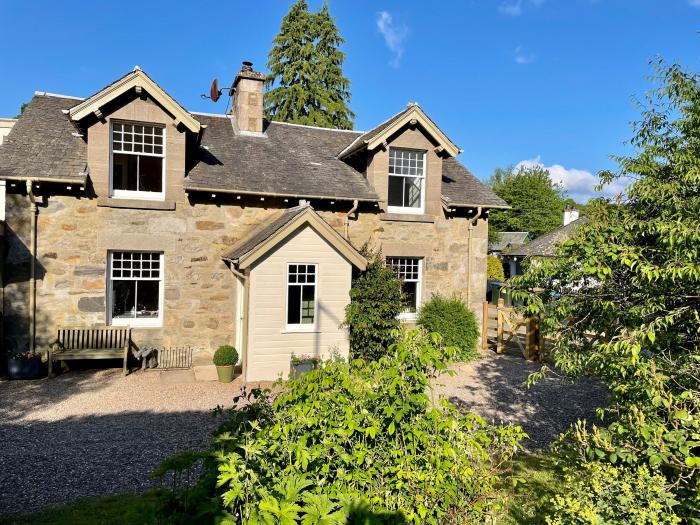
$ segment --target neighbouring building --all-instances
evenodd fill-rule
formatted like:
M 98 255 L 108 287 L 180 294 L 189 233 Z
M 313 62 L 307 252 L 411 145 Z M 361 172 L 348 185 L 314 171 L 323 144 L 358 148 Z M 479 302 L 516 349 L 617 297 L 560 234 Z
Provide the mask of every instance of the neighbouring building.
M 231 114 L 219 115 L 188 112 L 138 67 L 86 99 L 37 92 L 0 148 L 0 179 L 6 182 L 3 288 L 4 344 L 10 350 L 34 348 L 41 353 L 55 338 L 58 327 L 131 325 L 134 347 L 190 345 L 196 349 L 195 363 L 209 363 L 213 351 L 224 342 L 239 347 L 246 380 L 273 379 L 288 372 L 291 354 L 347 354 L 348 337 L 342 325 L 353 273 L 364 269 L 367 262 L 358 250 L 366 243 L 380 250 L 403 281 L 407 309 L 401 318 L 413 320 L 421 303 L 437 292 L 463 298 L 479 317 L 485 292 L 488 211 L 508 206 L 481 183 L 456 159 L 460 150 L 417 104 L 412 104 L 368 132 L 344 131 L 266 121 L 263 116 L 263 76 L 246 62 L 234 81 Z

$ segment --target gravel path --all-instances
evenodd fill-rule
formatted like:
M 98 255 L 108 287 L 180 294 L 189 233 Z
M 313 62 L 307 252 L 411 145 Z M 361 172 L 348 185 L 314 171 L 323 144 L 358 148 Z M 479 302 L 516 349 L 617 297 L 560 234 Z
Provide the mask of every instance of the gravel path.
M 218 424 L 210 411 L 217 405 L 230 406 L 240 387 L 240 383 L 221 384 L 217 382 L 178 382 L 178 376 L 139 371 L 123 378 L 120 369 L 72 371 L 50 380 L 22 381 L 0 381 L 0 515 L 29 511 L 45 506 L 67 503 L 80 496 L 90 496 L 139 491 L 160 484 L 147 476 L 164 459 L 178 451 L 197 447 L 205 442 Z
M 163 460 L 178 451 L 197 447 L 206 442 L 217 424 L 210 411 L 217 405 L 230 406 L 240 387 L 239 381 L 227 385 L 216 382 L 179 382 L 177 373 L 136 372 L 124 378 L 119 369 L 72 371 L 50 380 L 24 381 L 0 381 L 0 515 L 29 511 L 47 506 L 67 503 L 81 496 L 94 496 L 138 491 L 160 484 L 147 476 Z M 605 403 L 606 390 L 593 380 L 581 379 L 574 386 L 562 379 L 547 379 L 529 390 L 522 386 L 529 373 L 540 368 L 516 355 L 499 355 L 489 352 L 476 361 L 458 367 L 456 376 L 440 378 L 436 392 L 458 405 L 476 411 L 489 420 L 504 421 L 522 425 L 531 438 L 525 444 L 530 449 L 541 448 L 552 442 L 559 433 L 578 418 L 593 419 L 593 409 Z
M 523 385 L 530 373 L 540 369 L 542 364 L 529 362 L 516 353 L 497 354 L 489 351 L 477 360 L 455 368 L 456 375 L 442 377 L 437 381 L 435 393 L 443 396 L 457 406 L 476 412 L 489 421 L 504 422 L 520 425 L 529 436 L 524 445 L 529 450 L 541 449 L 552 443 L 558 435 L 578 419 L 595 420 L 595 409 L 605 404 L 607 397 L 607 389 L 597 381 L 590 378 L 581 378 L 573 384 L 567 379 L 548 377 L 529 389 Z

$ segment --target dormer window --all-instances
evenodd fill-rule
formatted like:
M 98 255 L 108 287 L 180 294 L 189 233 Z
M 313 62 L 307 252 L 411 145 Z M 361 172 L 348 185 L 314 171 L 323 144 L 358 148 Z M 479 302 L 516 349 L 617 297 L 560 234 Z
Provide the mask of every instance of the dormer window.
M 413 150 L 390 148 L 389 152 L 388 209 L 389 213 L 414 213 L 419 214 L 424 213 L 425 205 L 425 152 Z
M 113 122 L 111 130 L 111 197 L 153 200 L 164 200 L 165 157 L 164 152 L 165 130 L 162 126 L 120 122 Z

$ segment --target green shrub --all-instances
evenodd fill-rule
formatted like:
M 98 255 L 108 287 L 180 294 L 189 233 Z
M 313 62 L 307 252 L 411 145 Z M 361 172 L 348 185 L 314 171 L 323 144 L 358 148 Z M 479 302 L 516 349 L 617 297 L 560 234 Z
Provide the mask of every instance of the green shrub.
M 450 350 L 441 346 L 441 337 L 413 329 L 391 347 L 391 354 L 376 360 L 357 359 L 349 363 L 338 360 L 324 361 L 317 369 L 280 384 L 273 401 L 268 390 L 254 390 L 222 426 L 214 440 L 210 462 L 206 463 L 203 481 L 209 488 L 209 497 L 197 497 L 198 505 L 188 511 L 203 523 L 216 515 L 224 523 L 344 524 L 349 523 L 413 523 L 444 524 L 481 522 L 501 504 L 494 485 L 502 477 L 524 433 L 517 427 L 489 425 L 476 415 L 461 413 L 444 400 L 439 408 L 432 404 L 428 391 L 430 379 L 446 371 Z
M 490 255 L 487 258 L 487 279 L 490 280 L 501 281 L 505 281 L 505 275 L 501 259 L 496 256 Z
M 213 359 L 213 363 L 217 366 L 229 366 L 237 364 L 238 360 L 238 353 L 236 349 L 232 346 L 228 345 L 223 345 L 218 348 L 215 353 Z
M 395 334 L 401 326 L 397 316 L 403 311 L 401 282 L 392 270 L 386 267 L 380 252 L 373 252 L 365 245 L 360 251 L 370 261 L 367 269 L 353 281 L 350 293 L 350 302 L 345 311 L 345 326 L 349 328 L 350 356 L 377 359 L 387 354 L 388 347 L 395 341 Z
M 465 361 L 475 358 L 477 354 L 477 344 L 480 334 L 478 326 L 474 315 L 462 301 L 456 298 L 447 299 L 439 295 L 435 295 L 420 308 L 417 323 L 430 333 L 435 332 L 442 335 L 445 345 L 458 347 L 459 351 L 456 356 L 456 360 Z
M 583 471 L 567 475 L 564 490 L 552 500 L 554 509 L 553 516 L 547 516 L 548 525 L 629 523 L 637 525 L 647 525 L 676 524 L 681 522 L 680 518 L 674 513 L 673 508 L 677 503 L 665 488 L 666 479 L 659 474 L 650 472 L 646 466 L 634 468 L 619 467 L 606 463 L 593 462 L 583 465 Z

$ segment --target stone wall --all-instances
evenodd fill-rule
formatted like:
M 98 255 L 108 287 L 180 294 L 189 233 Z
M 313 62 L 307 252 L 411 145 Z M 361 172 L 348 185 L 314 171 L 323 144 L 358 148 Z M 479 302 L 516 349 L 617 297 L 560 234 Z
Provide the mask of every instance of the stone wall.
M 97 200 L 65 195 L 39 197 L 37 252 L 37 348 L 44 351 L 55 337 L 57 327 L 102 325 L 106 322 L 107 250 L 144 250 L 163 251 L 165 259 L 163 327 L 157 328 L 134 328 L 133 339 L 137 345 L 190 345 L 197 349 L 197 362 L 208 362 L 212 351 L 221 344 L 235 342 L 235 279 L 221 258 L 222 253 L 278 212 L 277 204 L 269 203 L 267 208 L 251 205 L 178 202 L 175 211 L 123 209 L 97 205 Z M 423 299 L 437 292 L 466 299 L 467 282 L 469 221 L 463 217 L 413 223 L 384 220 L 379 212 L 362 211 L 349 224 L 349 240 L 358 248 L 367 241 L 382 249 L 384 256 L 399 255 L 425 257 Z M 30 211 L 27 196 L 8 194 L 5 279 L 5 335 L 8 349 L 23 349 L 27 344 Z M 487 224 L 481 219 L 473 231 L 472 287 L 471 308 L 480 317 L 480 305 L 485 293 Z M 324 219 L 342 234 L 346 209 L 341 211 L 319 210 Z

